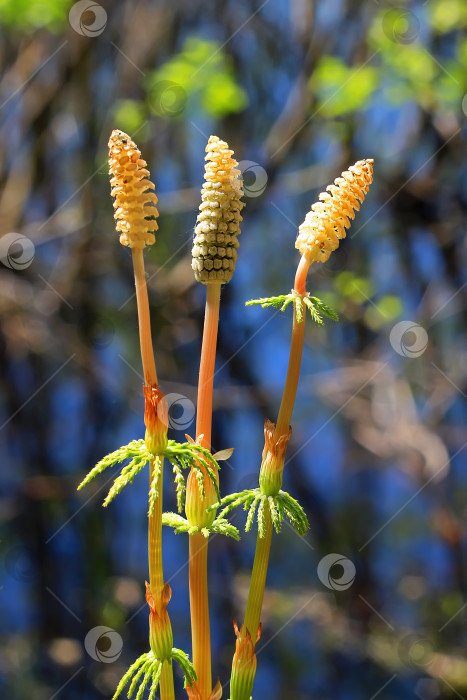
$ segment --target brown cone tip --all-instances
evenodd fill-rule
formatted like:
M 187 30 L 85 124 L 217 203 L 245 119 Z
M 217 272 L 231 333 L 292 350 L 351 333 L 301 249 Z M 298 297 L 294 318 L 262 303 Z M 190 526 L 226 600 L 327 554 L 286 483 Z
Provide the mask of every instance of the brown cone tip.
M 205 283 L 217 282 L 226 283 L 232 278 L 237 257 L 237 249 L 239 245 L 237 238 L 240 233 L 241 211 L 244 205 L 241 199 L 243 195 L 241 173 L 236 167 L 239 163 L 232 157 L 233 152 L 225 141 L 220 140 L 217 136 L 211 136 L 206 147 L 205 181 L 201 192 L 202 200 L 197 218 L 192 255 L 192 266 L 196 280 Z
M 119 130 L 113 130 L 109 140 L 109 171 L 111 175 L 111 193 L 114 198 L 116 229 L 120 234 L 120 244 L 133 248 L 143 249 L 147 245 L 152 245 L 155 241 L 154 233 L 158 230 L 156 219 L 158 212 L 156 205 L 158 199 L 154 191 L 155 187 L 151 180 L 146 161 L 141 157 L 141 153 L 134 141 L 126 134 Z
M 373 179 L 373 158 L 359 161 L 341 174 L 319 197 L 320 201 L 312 205 L 311 209 L 300 227 L 295 246 L 310 264 L 317 262 L 324 262 L 339 245 L 341 239 L 345 238 L 346 231 L 363 201 Z

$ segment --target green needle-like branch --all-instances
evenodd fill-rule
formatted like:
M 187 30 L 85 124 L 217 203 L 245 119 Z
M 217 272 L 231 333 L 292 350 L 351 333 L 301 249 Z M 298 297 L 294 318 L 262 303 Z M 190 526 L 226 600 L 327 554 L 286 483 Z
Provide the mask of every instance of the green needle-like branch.
M 245 306 L 260 305 L 264 308 L 271 307 L 280 309 L 280 311 L 284 311 L 293 302 L 297 322 L 301 323 L 303 319 L 302 306 L 302 300 L 310 314 L 312 319 L 319 325 L 323 325 L 322 314 L 335 321 L 339 320 L 335 311 L 319 298 L 312 296 L 308 293 L 300 295 L 294 289 L 288 294 L 253 300 L 246 302 Z
M 192 525 L 181 515 L 171 512 L 167 512 L 162 514 L 162 524 L 174 528 L 175 534 L 186 533 L 192 535 L 196 533 L 201 533 L 206 539 L 211 534 L 216 533 L 232 537 L 238 541 L 240 539 L 238 529 L 229 523 L 225 518 L 217 517 L 211 525 L 206 527 L 201 527 L 196 525 Z
M 131 682 L 127 695 L 130 700 L 137 686 L 138 691 L 134 700 L 142 700 L 145 690 L 151 680 L 151 682 L 148 700 L 154 700 L 155 696 L 161 677 L 164 663 L 172 663 L 172 660 L 176 660 L 184 675 L 186 685 L 192 686 L 197 679 L 195 670 L 186 653 L 179 649 L 173 648 L 169 659 L 159 660 L 151 651 L 140 656 L 132 665 L 124 675 L 120 681 L 112 700 L 116 700 L 120 695 L 126 686 Z
M 203 468 L 214 487 L 218 499 L 220 500 L 220 496 L 219 489 L 216 477 L 216 470 L 221 469 L 209 450 L 195 443 L 186 442 L 182 444 L 169 440 L 164 455 L 171 463 L 176 474 L 175 478 L 177 489 L 177 501 L 179 512 L 181 512 L 184 500 L 185 488 L 180 488 L 180 470 L 187 468 L 194 468 L 198 485 L 203 499 L 205 495 L 204 480 L 205 476 Z
M 126 445 L 121 447 L 115 451 L 107 455 L 97 463 L 97 464 L 86 476 L 78 487 L 78 490 L 82 489 L 87 484 L 106 469 L 129 459 L 133 460 L 128 466 L 132 466 L 136 474 L 153 457 L 147 450 L 143 440 L 135 440 Z
M 265 531 L 265 517 L 266 505 L 268 504 L 272 522 L 277 533 L 281 532 L 282 522 L 285 515 L 299 535 L 303 536 L 310 527 L 305 513 L 299 503 L 286 492 L 280 490 L 276 496 L 268 496 L 263 493 L 257 488 L 233 494 L 225 497 L 211 509 L 221 508 L 218 518 L 224 519 L 227 514 L 242 504 L 243 509 L 248 512 L 245 528 L 246 533 L 251 529 L 256 515 L 257 519 L 259 536 L 263 539 Z
M 127 684 L 132 680 L 130 687 L 127 694 L 128 699 L 132 695 L 137 682 L 144 672 L 144 678 L 142 683 L 143 693 L 152 671 L 155 674 L 159 668 L 162 668 L 162 663 L 154 657 L 153 652 L 148 653 L 144 654 L 137 659 L 123 676 L 118 685 L 112 700 L 117 700 Z
M 191 686 L 196 682 L 197 678 L 195 670 L 193 664 L 191 663 L 187 654 L 181 650 L 173 647 L 172 652 L 172 658 L 176 660 L 180 667 L 184 675 L 185 679 L 185 688 L 187 684 Z
M 155 503 L 159 495 L 157 487 L 161 469 L 162 459 L 158 459 L 147 449 L 144 439 L 135 440 L 104 457 L 87 475 L 78 487 L 78 491 L 108 468 L 129 460 L 128 464 L 121 469 L 103 503 L 105 507 L 120 493 L 127 484 L 131 484 L 138 473 L 150 462 L 154 461 L 154 467 L 149 496 L 149 517 L 154 511 Z M 195 469 L 198 486 L 203 497 L 205 492 L 205 485 L 204 481 L 207 476 L 213 484 L 219 501 L 220 497 L 216 475 L 216 471 L 220 468 L 218 463 L 209 450 L 193 442 L 179 443 L 170 439 L 161 457 L 166 457 L 173 466 L 177 497 L 177 505 L 180 513 L 183 508 L 186 489 L 182 469 Z M 218 459 L 225 458 L 221 452 Z M 230 450 L 225 450 L 226 453 L 230 454 Z

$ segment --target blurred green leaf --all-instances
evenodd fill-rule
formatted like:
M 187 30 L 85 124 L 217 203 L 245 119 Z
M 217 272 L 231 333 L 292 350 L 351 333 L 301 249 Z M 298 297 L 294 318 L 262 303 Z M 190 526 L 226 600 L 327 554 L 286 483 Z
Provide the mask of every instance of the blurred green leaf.
M 374 287 L 371 279 L 365 278 L 357 275 L 351 271 L 343 271 L 337 275 L 334 281 L 335 286 L 341 297 L 348 299 L 356 304 L 366 305 L 363 318 L 366 324 L 372 329 L 377 330 L 386 323 L 393 320 L 401 314 L 403 306 L 399 297 L 395 295 L 384 295 L 376 303 L 372 298 L 375 293 Z
M 460 592 L 458 591 L 453 591 L 442 597 L 441 602 L 441 608 L 443 613 L 446 617 L 448 619 L 461 609 L 464 601 Z
M 467 26 L 467 5 L 465 0 L 432 0 L 427 4 L 428 16 L 431 26 L 440 33 L 446 33 Z
M 365 66 L 349 67 L 338 58 L 330 56 L 324 56 L 318 63 L 308 85 L 318 99 L 318 109 L 326 116 L 337 116 L 353 112 L 364 108 L 368 103 L 371 96 L 377 87 L 379 80 L 378 69 L 369 65 Z
M 402 313 L 403 307 L 401 299 L 395 295 L 384 295 L 377 304 L 377 306 L 382 315 L 388 320 L 392 320 L 399 316 Z
M 463 40 L 459 42 L 457 50 L 457 55 L 461 64 L 464 68 L 467 68 L 467 38 L 464 38 Z
M 202 109 L 208 114 L 216 118 L 241 111 L 246 107 L 248 100 L 245 92 L 238 83 L 235 77 L 233 65 L 230 59 L 223 51 L 220 43 L 190 37 L 185 43 L 181 52 L 173 57 L 150 75 L 147 81 L 148 97 L 151 109 L 156 115 L 168 118 L 175 118 L 183 115 L 189 97 L 197 98 Z
M 449 108 L 457 113 L 460 105 L 465 94 L 467 85 L 465 69 L 457 64 L 449 64 L 445 67 L 448 73 L 442 74 L 436 82 L 434 87 L 436 99 L 439 106 L 443 106 Z
M 415 101 L 425 109 L 430 110 L 437 109 L 458 110 L 466 89 L 466 80 L 467 50 L 464 51 L 463 43 L 459 42 L 457 51 L 459 62 L 436 58 L 429 45 L 417 43 L 416 28 L 412 29 L 414 35 L 412 42 L 397 41 L 394 25 L 390 27 L 392 32 L 388 30 L 388 16 L 392 13 L 385 11 L 377 15 L 369 32 L 369 41 L 371 46 L 379 51 L 382 62 L 381 77 L 384 97 L 391 103 L 397 105 L 409 101 Z M 442 15 L 445 5 L 447 14 L 451 13 L 451 20 L 446 19 L 444 26 L 436 20 L 438 28 L 445 27 L 439 31 L 447 31 L 455 16 L 461 25 L 464 21 L 462 13 L 455 0 L 451 2 L 430 4 L 431 20 L 435 22 L 433 12 Z M 403 17 L 400 8 L 392 11 L 395 17 L 399 13 Z M 467 16 L 467 5 L 464 12 Z
M 68 23 L 68 13 L 72 3 L 70 0 L 52 0 L 32 2 L 29 0 L 0 0 L 0 15 L 3 27 L 25 30 L 34 29 L 44 27 L 54 32 L 62 30 Z
M 343 271 L 335 279 L 335 285 L 340 294 L 348 298 L 357 303 L 363 303 L 373 296 L 374 292 L 373 286 L 371 280 L 361 277 L 359 277 L 350 271 Z
M 439 72 L 438 68 L 432 56 L 426 51 L 424 47 L 412 44 L 408 45 L 400 45 L 387 39 L 381 43 L 380 47 L 385 79 L 385 93 L 392 103 L 396 104 L 415 99 L 419 104 L 426 106 L 433 103 L 434 87 L 433 81 Z
M 372 306 L 368 306 L 365 310 L 363 316 L 363 320 L 366 325 L 374 331 L 378 330 L 385 324 L 386 320 L 379 312 L 377 309 Z
M 372 301 L 365 310 L 364 317 L 364 322 L 373 330 L 378 330 L 386 324 L 394 319 L 401 314 L 403 307 L 401 301 L 397 296 L 388 295 L 383 297 L 377 302 Z
M 127 614 L 126 610 L 119 604 L 112 600 L 107 600 L 100 609 L 101 615 L 102 623 L 110 627 L 120 629 L 124 627 Z
M 114 122 L 118 127 L 120 129 L 129 134 L 131 134 L 140 129 L 146 118 L 146 111 L 145 107 L 140 101 L 127 99 L 118 101 L 115 107 Z
M 240 111 L 247 105 L 247 100 L 245 95 L 233 80 L 228 79 L 222 74 L 212 75 L 202 94 L 202 104 L 205 111 L 215 117 L 221 117 L 232 112 Z M 232 109 L 232 105 L 235 105 L 235 109 Z
M 341 310 L 342 306 L 341 301 L 341 296 L 330 290 L 320 291 L 320 295 L 323 301 L 330 307 L 337 311 Z

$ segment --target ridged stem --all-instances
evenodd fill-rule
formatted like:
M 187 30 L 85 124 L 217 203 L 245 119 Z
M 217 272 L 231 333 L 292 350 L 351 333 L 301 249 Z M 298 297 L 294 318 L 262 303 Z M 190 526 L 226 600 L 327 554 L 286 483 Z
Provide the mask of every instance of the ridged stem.
M 148 550 L 149 572 L 149 580 L 151 591 L 157 601 L 164 586 L 162 554 L 162 499 L 163 477 L 163 471 L 161 468 L 159 480 L 157 485 L 158 497 L 155 501 L 153 513 L 148 518 Z M 163 461 L 160 457 L 156 457 L 150 464 L 150 483 L 151 485 L 156 460 Z
M 250 633 L 253 643 L 256 638 L 257 631 L 260 620 L 264 594 L 270 551 L 272 535 L 272 523 L 268 504 L 266 504 L 265 513 L 265 526 L 264 537 L 257 536 L 255 554 L 245 615 L 242 636 L 245 636 L 247 628 Z
M 137 302 L 139 330 L 141 353 L 145 383 L 151 386 L 157 385 L 157 376 L 151 336 L 150 315 L 143 254 L 143 249 L 132 248 L 132 252 Z
M 202 700 L 207 700 L 212 689 L 210 626 L 209 611 L 207 573 L 208 541 L 200 532 L 189 536 L 189 580 L 193 662 L 198 678 L 198 687 Z M 205 315 L 199 375 L 197 409 L 196 436 L 203 434 L 202 446 L 211 449 L 212 407 L 212 399 L 218 328 L 221 282 L 207 283 Z
M 161 460 L 161 465 L 160 474 L 157 486 L 158 493 L 158 497 L 155 502 L 153 513 L 148 519 L 148 550 L 149 572 L 149 580 L 151 591 L 156 600 L 160 600 L 160 595 L 164 585 L 162 554 L 162 501 L 163 479 L 163 458 L 156 457 L 151 463 L 150 468 L 150 485 L 152 481 L 155 460 Z M 161 700 L 175 700 L 172 663 L 164 662 L 160 683 Z
M 298 322 L 294 312 L 291 342 L 287 374 L 282 398 L 274 435 L 275 441 L 288 432 L 296 396 L 300 371 L 305 329 L 306 309 L 302 301 L 302 321 Z M 297 293 L 302 295 L 306 293 L 306 277 L 310 264 L 303 255 L 297 269 L 294 285 L 294 289 Z
M 173 669 L 172 660 L 164 662 L 161 676 L 160 681 L 160 694 L 161 700 L 175 700 L 174 687 L 173 673 Z
M 210 450 L 211 444 L 212 412 L 212 405 L 215 361 L 217 344 L 221 283 L 214 282 L 206 285 L 207 289 L 203 335 L 198 385 L 197 408 L 196 436 L 204 434 L 202 445 Z
M 264 595 L 273 528 L 268 504 L 266 504 L 265 513 L 265 528 L 264 537 L 257 536 L 255 555 L 251 578 L 242 636 L 245 636 L 247 628 L 253 641 L 255 640 L 260 619 Z M 298 322 L 294 313 L 288 368 L 280 409 L 273 440 L 277 440 L 283 435 L 288 434 L 289 427 L 298 385 L 304 339 L 305 321 L 305 309 L 302 307 L 302 321 Z M 303 255 L 297 269 L 294 285 L 295 291 L 300 294 L 306 294 L 306 277 L 310 265 Z
M 133 247 L 132 252 L 136 292 L 141 353 L 145 383 L 151 386 L 157 386 L 157 376 L 151 334 L 149 305 L 144 264 L 143 251 Z M 158 494 L 153 513 L 148 519 L 148 554 L 150 587 L 157 601 L 164 585 L 162 556 L 162 510 L 163 488 L 163 460 L 162 460 L 159 480 L 157 486 Z M 164 662 L 160 683 L 161 700 L 175 700 L 172 663 Z M 154 460 L 150 466 L 150 485 L 154 470 Z
M 189 579 L 191 622 L 193 653 L 193 663 L 198 677 L 198 687 L 202 700 L 206 700 L 211 692 L 211 653 L 209 607 L 208 602 L 207 567 L 208 540 L 199 532 L 189 536 Z

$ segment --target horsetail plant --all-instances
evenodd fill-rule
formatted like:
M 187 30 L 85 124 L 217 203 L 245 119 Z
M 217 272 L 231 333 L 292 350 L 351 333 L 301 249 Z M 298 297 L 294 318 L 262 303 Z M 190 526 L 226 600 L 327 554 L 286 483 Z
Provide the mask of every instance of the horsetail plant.
M 260 621 L 273 529 L 279 534 L 285 516 L 300 535 L 308 530 L 308 519 L 298 502 L 281 488 L 287 447 L 292 431 L 290 423 L 298 385 L 307 310 L 316 323 L 323 325 L 323 315 L 337 321 L 336 313 L 323 302 L 306 291 L 306 277 L 311 264 L 325 261 L 338 246 L 371 185 L 373 160 L 358 161 L 322 193 L 300 227 L 295 247 L 302 253 L 291 293 L 249 301 L 247 305 L 270 306 L 284 310 L 291 304 L 294 309 L 289 364 L 276 425 L 267 419 L 264 428 L 265 440 L 257 487 L 221 498 L 219 486 L 219 461 L 230 458 L 233 448 L 211 454 L 212 402 L 221 288 L 232 279 L 236 261 L 242 209 L 242 182 L 235 158 L 227 143 L 211 135 L 206 148 L 205 176 L 193 242 L 192 266 L 196 280 L 206 285 L 206 303 L 198 385 L 196 435 L 182 444 L 168 438 L 168 405 L 159 386 L 153 350 L 143 252 L 145 247 L 154 243 L 158 227 L 155 188 L 139 149 L 129 136 L 115 129 L 109 139 L 109 162 L 116 223 L 122 245 L 131 248 L 135 280 L 143 379 L 145 436 L 115 450 L 100 461 L 81 482 L 80 489 L 109 467 L 123 465 L 103 503 L 105 507 L 149 464 L 148 519 L 148 548 L 149 580 L 146 584 L 146 598 L 149 608 L 149 651 L 141 655 L 130 667 L 117 686 L 113 700 L 126 691 L 127 697 L 154 700 L 159 685 L 161 700 L 175 700 L 172 662 L 176 660 L 184 675 L 186 692 L 190 700 L 220 700 L 223 691 L 219 680 L 212 689 L 210 626 L 208 598 L 207 556 L 209 534 L 220 533 L 239 539 L 239 532 L 225 517 L 240 505 L 247 511 L 245 530 L 251 530 L 256 518 L 258 531 L 255 554 L 244 621 L 240 628 L 234 620 L 236 640 L 230 683 L 230 700 L 250 700 L 256 671 L 255 646 L 262 630 Z M 173 632 L 167 608 L 173 592 L 163 576 L 162 549 L 162 524 L 189 535 L 189 582 L 193 664 L 185 652 L 173 647 Z M 162 512 L 164 457 L 172 465 L 176 489 L 178 513 Z M 189 470 L 185 484 L 183 470 Z
M 294 286 L 291 294 L 294 304 L 293 324 L 288 369 L 276 426 L 267 419 L 265 425 L 265 441 L 259 478 L 259 489 L 253 491 L 254 497 L 246 525 L 251 525 L 255 506 L 258 501 L 258 535 L 244 623 L 237 637 L 237 645 L 232 667 L 230 700 L 249 700 L 252 691 L 256 667 L 252 660 L 252 636 L 260 635 L 260 618 L 265 587 L 273 527 L 278 531 L 284 513 L 288 515 L 291 523 L 302 536 L 307 528 L 306 517 L 298 503 L 281 489 L 286 447 L 291 434 L 290 423 L 298 385 L 305 329 L 306 307 L 310 310 L 312 318 L 316 321 L 316 306 L 333 319 L 335 314 L 318 300 L 319 304 L 312 303 L 312 309 L 305 301 L 310 299 L 306 289 L 306 277 L 311 264 L 325 261 L 345 236 L 345 232 L 364 198 L 372 181 L 373 161 L 368 159 L 355 164 L 321 194 L 319 202 L 313 205 L 303 224 L 299 228 L 296 246 L 302 255 L 296 272 Z M 282 296 L 279 303 L 276 298 L 262 299 L 249 303 L 259 303 L 263 306 L 283 304 Z M 245 657 L 245 663 L 239 663 L 239 658 Z
M 159 389 L 151 335 L 149 305 L 144 266 L 143 249 L 155 241 L 154 233 L 157 229 L 157 200 L 145 161 L 135 143 L 123 132 L 114 129 L 109 140 L 109 165 L 116 220 L 121 244 L 131 248 L 135 280 L 141 352 L 144 377 L 143 391 L 145 402 L 144 420 L 146 431 L 144 440 L 136 440 L 112 453 L 99 462 L 78 487 L 81 488 L 102 471 L 124 461 L 131 460 L 121 471 L 104 502 L 105 506 L 149 463 L 148 551 L 149 573 L 146 598 L 150 609 L 150 651 L 139 658 L 122 678 L 114 696 L 115 700 L 131 680 L 128 697 L 132 695 L 139 681 L 138 700 L 143 697 L 145 688 L 149 684 L 149 698 L 153 700 L 160 682 L 162 700 L 175 700 L 172 661 L 176 660 L 182 669 L 187 685 L 192 686 L 196 679 L 196 673 L 186 654 L 180 650 L 172 648 L 172 632 L 167 606 L 171 596 L 170 587 L 164 583 L 162 559 L 162 524 L 163 468 L 164 456 L 172 463 L 175 473 L 179 508 L 183 506 L 184 485 L 180 469 L 190 467 L 205 489 L 208 482 L 216 485 L 214 491 L 218 497 L 217 480 L 218 464 L 206 448 L 193 442 L 182 445 L 168 439 L 168 408 L 163 392 Z
M 206 285 L 206 306 L 199 374 L 196 431 L 198 441 L 210 449 L 212 420 L 212 400 L 221 286 L 231 280 L 235 266 L 240 228 L 243 189 L 237 164 L 227 143 L 212 135 L 206 147 L 205 179 L 201 193 L 202 201 L 199 208 L 192 253 L 192 265 L 196 279 Z M 201 533 L 189 534 L 189 576 L 193 661 L 198 677 L 198 690 L 202 700 L 210 698 L 212 685 L 209 607 L 208 602 L 207 561 L 208 544 Z M 187 484 L 186 516 L 192 526 L 209 529 L 214 522 L 215 510 L 211 507 L 219 501 L 213 488 L 203 496 L 191 471 Z

